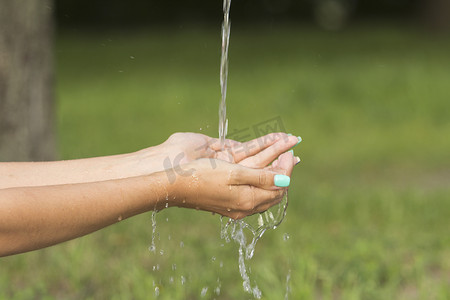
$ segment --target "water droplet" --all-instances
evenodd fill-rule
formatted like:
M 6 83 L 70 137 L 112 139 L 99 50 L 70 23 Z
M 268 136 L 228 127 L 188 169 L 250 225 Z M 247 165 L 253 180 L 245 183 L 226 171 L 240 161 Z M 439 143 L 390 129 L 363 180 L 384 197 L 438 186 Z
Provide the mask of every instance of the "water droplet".
M 176 264 L 172 264 L 172 270 L 175 271 L 177 267 Z
M 215 290 L 216 295 L 220 295 L 221 289 L 220 287 L 216 287 Z
M 165 208 L 168 208 L 169 207 L 169 203 L 166 203 L 165 206 Z
M 200 128 L 198 129 L 201 131 L 204 129 Z
M 164 254 L 164 250 L 161 249 L 159 253 L 160 253 L 161 256 L 165 255 Z
M 201 297 L 205 297 L 208 290 L 208 287 L 203 287 L 202 291 L 201 292 Z
M 227 208 L 227 211 L 230 212 L 231 212 L 231 208 Z
M 154 245 L 151 245 L 151 247 L 150 245 L 148 249 L 150 250 L 148 251 L 155 252 L 156 248 Z
M 132 56 L 131 54 L 130 59 L 135 59 L 135 56 Z
M 155 287 L 155 296 L 158 297 L 160 293 L 159 287 Z
M 180 277 L 181 283 L 183 286 L 186 282 L 186 279 L 183 275 Z
M 170 284 L 173 284 L 174 282 L 174 278 L 172 275 L 169 279 Z
M 214 255 L 211 259 L 213 262 L 216 261 L 216 257 Z
M 289 234 L 288 233 L 284 233 L 283 235 L 283 239 L 284 241 L 288 241 L 290 238 Z

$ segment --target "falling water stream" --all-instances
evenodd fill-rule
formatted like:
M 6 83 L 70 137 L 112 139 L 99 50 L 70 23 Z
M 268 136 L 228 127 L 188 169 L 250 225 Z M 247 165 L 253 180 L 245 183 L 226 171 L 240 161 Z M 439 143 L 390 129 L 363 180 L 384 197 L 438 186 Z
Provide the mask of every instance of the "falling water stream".
M 243 286 L 245 291 L 252 294 L 257 299 L 261 299 L 261 292 L 256 283 L 252 286 L 250 279 L 250 273 L 245 262 L 253 257 L 257 241 L 260 239 L 267 229 L 273 229 L 277 228 L 285 217 L 288 202 L 286 193 L 281 203 L 263 213 L 251 216 L 241 220 L 236 220 L 221 218 L 221 238 L 229 242 L 233 239 L 239 246 L 239 268 L 240 274 L 243 280 Z M 231 0 L 224 0 L 223 5 L 224 18 L 222 26 L 222 46 L 220 72 L 221 100 L 219 110 L 219 136 L 222 148 L 223 149 L 228 129 L 228 121 L 226 113 L 226 102 L 228 71 L 228 55 L 231 25 L 229 17 Z
M 246 261 L 253 257 L 257 241 L 259 240 L 268 229 L 275 229 L 280 225 L 285 216 L 288 203 L 287 192 L 282 201 L 277 205 L 262 213 L 247 217 L 241 220 L 237 220 L 221 217 L 221 236 L 227 243 L 233 240 L 239 245 L 238 257 L 239 269 L 243 282 L 243 287 L 246 292 L 252 294 L 255 298 L 260 299 L 262 294 L 256 283 L 252 284 L 250 279 L 251 271 L 246 265 Z M 219 136 L 222 148 L 224 147 L 228 128 L 228 122 L 226 110 L 226 105 L 228 70 L 228 53 L 230 38 L 230 33 L 231 25 L 229 16 L 231 0 L 224 0 L 223 5 L 224 18 L 222 26 L 222 44 L 220 72 L 221 100 L 219 110 Z M 149 248 L 151 252 L 156 253 L 155 237 L 160 236 L 156 231 L 156 210 L 154 210 L 151 217 L 152 223 L 152 235 L 151 244 Z M 217 280 L 217 287 L 213 290 L 216 295 L 220 295 L 221 283 L 219 277 Z M 289 289 L 290 271 L 286 279 L 287 287 L 285 299 L 288 299 Z M 158 297 L 160 293 L 159 285 L 154 282 L 155 290 L 155 296 Z M 204 287 L 199 295 L 204 298 L 208 291 L 208 287 Z M 181 275 L 181 284 L 184 285 L 186 281 L 186 277 Z M 159 271 L 159 264 L 153 266 L 153 271 Z M 172 264 L 172 270 L 176 270 L 176 265 Z M 170 277 L 169 281 L 173 284 L 174 278 Z M 183 248 L 184 243 L 180 241 L 180 247 Z M 158 254 L 163 255 L 163 249 Z M 222 261 L 219 266 L 222 267 Z
M 221 100 L 219 110 L 219 137 L 223 148 L 225 140 L 227 134 L 228 126 L 228 121 L 226 115 L 226 96 L 227 90 L 228 68 L 228 53 L 230 37 L 230 32 L 231 26 L 229 18 L 230 7 L 231 5 L 231 0 L 224 0 L 223 5 L 224 18 L 222 26 L 222 49 L 221 53 L 220 76 L 221 96 Z

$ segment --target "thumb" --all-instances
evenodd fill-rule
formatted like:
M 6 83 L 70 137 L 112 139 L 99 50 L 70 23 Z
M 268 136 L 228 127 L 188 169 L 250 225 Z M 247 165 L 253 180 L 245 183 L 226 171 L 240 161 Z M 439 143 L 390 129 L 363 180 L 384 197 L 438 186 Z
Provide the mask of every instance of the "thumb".
M 249 185 L 257 187 L 268 190 L 273 190 L 288 187 L 290 183 L 290 177 L 286 175 L 281 174 L 268 170 L 260 169 L 242 168 L 238 173 L 236 177 L 236 181 L 231 183 L 238 185 Z

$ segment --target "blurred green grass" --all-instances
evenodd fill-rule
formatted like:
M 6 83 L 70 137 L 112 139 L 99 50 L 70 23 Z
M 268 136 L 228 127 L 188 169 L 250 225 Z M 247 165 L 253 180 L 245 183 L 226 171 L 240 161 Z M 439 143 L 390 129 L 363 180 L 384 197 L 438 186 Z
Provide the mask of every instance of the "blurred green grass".
M 287 273 L 291 272 L 289 299 L 450 299 L 450 237 L 448 233 L 450 209 L 450 106 L 449 102 L 450 41 L 412 28 L 393 26 L 362 26 L 344 32 L 329 33 L 310 28 L 286 28 L 233 29 L 230 50 L 228 109 L 230 129 L 242 129 L 275 117 L 280 117 L 287 131 L 303 137 L 304 142 L 294 149 L 303 161 L 295 170 L 289 195 L 290 203 L 286 220 L 277 230 L 267 232 L 258 244 L 255 256 L 250 262 L 252 284 L 256 281 L 266 299 L 285 299 Z M 119 33 L 92 33 L 63 32 L 57 38 L 57 118 L 61 159 L 128 152 L 160 143 L 175 131 L 192 131 L 217 136 L 218 110 L 220 95 L 218 79 L 220 39 L 218 30 L 184 28 L 177 30 L 147 30 Z M 157 249 L 165 251 L 163 255 L 150 253 L 151 227 L 150 214 L 144 214 L 83 238 L 50 248 L 0 260 L 0 299 L 153 299 L 156 285 L 160 290 L 159 299 L 198 299 L 203 288 L 208 287 L 206 299 L 246 299 L 238 269 L 237 246 L 220 240 L 220 218 L 206 213 L 179 209 L 170 209 L 157 214 Z M 213 293 L 220 284 L 220 297 Z M 187 279 L 181 285 L 181 275 Z

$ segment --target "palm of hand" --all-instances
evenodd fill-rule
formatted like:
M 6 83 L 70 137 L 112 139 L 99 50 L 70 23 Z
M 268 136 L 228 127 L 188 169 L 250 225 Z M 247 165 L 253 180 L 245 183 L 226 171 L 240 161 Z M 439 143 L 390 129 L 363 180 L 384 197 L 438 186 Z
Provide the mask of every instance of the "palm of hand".
M 200 158 L 213 158 L 232 163 L 237 163 L 244 166 L 252 168 L 265 168 L 281 154 L 289 149 L 296 144 L 297 140 L 295 137 L 290 137 L 285 134 L 278 133 L 270 135 L 244 143 L 231 140 L 226 140 L 223 147 L 218 139 L 209 137 L 205 135 L 196 133 L 175 133 L 164 143 L 167 154 L 180 164 L 188 163 Z M 276 168 L 276 162 L 271 167 Z

